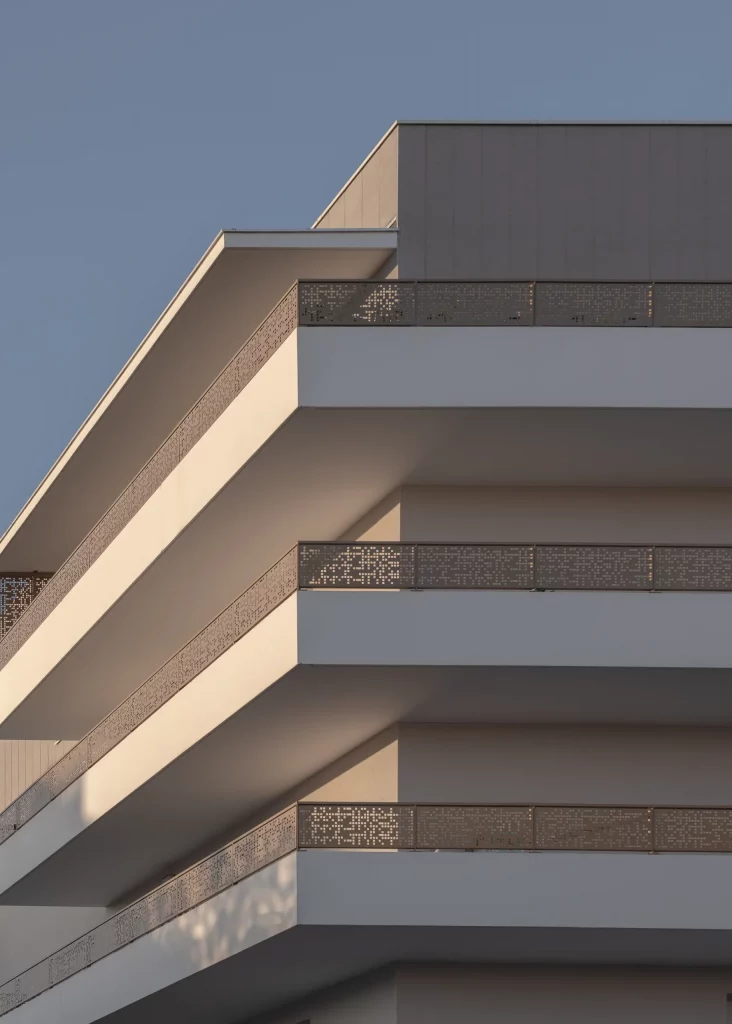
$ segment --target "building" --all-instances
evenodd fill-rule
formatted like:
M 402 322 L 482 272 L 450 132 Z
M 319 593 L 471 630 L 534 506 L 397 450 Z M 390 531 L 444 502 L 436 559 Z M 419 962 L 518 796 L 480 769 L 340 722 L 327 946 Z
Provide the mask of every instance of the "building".
M 723 1024 L 732 1005 L 732 467 L 732 125 L 396 124 L 309 231 L 221 233 L 0 542 L 3 638 L 0 642 L 0 729 L 7 773 L 0 824 L 0 1012 L 10 1024 L 145 1024 L 167 1020 L 193 1024 L 438 1024 L 481 1021 Z

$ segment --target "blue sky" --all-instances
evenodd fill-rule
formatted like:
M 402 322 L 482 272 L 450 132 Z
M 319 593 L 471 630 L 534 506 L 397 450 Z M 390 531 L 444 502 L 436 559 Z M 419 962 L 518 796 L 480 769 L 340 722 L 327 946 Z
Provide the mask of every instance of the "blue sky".
M 0 529 L 7 526 L 220 227 L 308 227 L 394 119 L 732 119 L 732 4 L 727 0 L 551 0 L 359 0 L 62 0 L 0 0 L 0 387 L 4 443 L 0 496 Z

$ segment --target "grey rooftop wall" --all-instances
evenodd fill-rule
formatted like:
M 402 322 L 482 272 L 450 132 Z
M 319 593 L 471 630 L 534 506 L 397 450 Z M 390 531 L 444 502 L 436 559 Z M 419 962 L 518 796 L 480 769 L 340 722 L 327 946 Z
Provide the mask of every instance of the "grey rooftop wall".
M 611 280 L 732 280 L 732 124 L 401 124 L 392 129 L 316 226 L 321 227 L 384 227 L 395 214 L 399 225 L 399 276 L 405 278 Z

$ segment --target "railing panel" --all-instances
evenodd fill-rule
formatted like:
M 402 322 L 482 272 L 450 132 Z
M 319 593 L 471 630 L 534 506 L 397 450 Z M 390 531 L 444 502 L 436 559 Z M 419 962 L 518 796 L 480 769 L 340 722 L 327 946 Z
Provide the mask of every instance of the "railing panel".
M 0 574 L 0 639 L 4 636 L 38 596 L 51 578 L 51 573 L 30 572 L 26 573 L 12 573 Z
M 417 325 L 422 326 L 532 326 L 534 306 L 533 286 L 529 283 L 503 282 L 418 282 L 416 286 L 417 292 Z
M 299 805 L 299 847 L 304 848 L 398 849 L 413 848 L 415 840 L 415 823 L 414 808 L 410 805 L 384 804 L 322 804 L 318 805 Z
M 652 322 L 652 290 L 650 284 L 643 283 L 557 282 L 538 282 L 536 286 L 536 303 L 535 324 L 544 326 L 625 327 L 629 326 L 638 327 L 650 326 Z
M 325 587 L 329 588 L 370 589 L 385 588 L 389 589 L 412 588 L 415 584 L 415 564 L 414 545 L 396 542 L 346 543 L 304 543 L 300 545 L 299 574 L 299 584 L 301 588 Z
M 536 587 L 540 589 L 644 590 L 653 589 L 652 552 L 651 547 L 568 545 L 536 545 Z
M 651 851 L 653 847 L 652 811 L 648 808 L 612 807 L 537 807 L 535 811 L 536 848 L 550 850 Z
M 655 812 L 655 849 L 659 852 L 732 852 L 732 814 L 728 808 L 658 808 Z
M 299 323 L 303 326 L 410 326 L 416 324 L 415 289 L 414 282 L 391 281 L 331 282 L 301 282 L 299 286 L 300 292 Z
M 531 849 L 533 845 L 532 822 L 533 816 L 531 807 L 431 805 L 417 805 L 417 818 L 416 845 L 418 849 L 442 850 L 479 849 L 493 850 L 504 849 Z
M 653 310 L 655 326 L 678 327 L 732 327 L 732 283 L 656 283 L 653 288 Z
M 417 558 L 417 587 L 427 589 L 527 589 L 533 587 L 534 561 L 534 549 L 532 545 L 446 544 L 420 544 L 416 546 Z
M 700 591 L 732 591 L 732 547 L 657 546 L 654 550 L 654 585 L 657 590 Z

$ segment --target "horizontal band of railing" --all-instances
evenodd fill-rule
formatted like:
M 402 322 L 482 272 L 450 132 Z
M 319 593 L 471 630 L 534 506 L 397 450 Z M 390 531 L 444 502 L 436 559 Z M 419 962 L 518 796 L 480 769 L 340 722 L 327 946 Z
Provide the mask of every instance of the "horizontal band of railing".
M 498 326 L 694 327 L 732 327 L 732 281 L 667 281 L 511 279 L 394 279 L 300 279 L 299 318 L 300 326 L 443 326 L 447 325 Z M 457 304 L 450 309 L 451 295 Z
M 423 541 L 413 542 L 396 540 L 392 541 L 322 541 L 304 540 L 299 542 L 300 547 L 310 546 L 324 548 L 396 548 L 401 547 L 405 549 L 426 548 L 479 548 L 566 549 L 641 550 L 650 551 L 658 549 L 706 550 L 722 550 L 732 552 L 732 544 L 697 544 L 640 542 L 560 542 L 492 541 Z
M 692 592 L 725 593 L 732 591 L 732 545 L 637 544 L 607 544 L 451 542 L 354 541 L 350 542 L 300 542 L 300 589 L 531 590 L 582 590 L 642 592 Z M 476 557 L 481 550 L 487 553 L 508 552 L 510 559 L 493 565 Z M 682 555 L 676 565 L 669 561 L 677 551 Z M 462 552 L 463 558 L 453 560 L 451 555 Z
M 602 545 L 598 544 L 522 545 L 514 543 L 418 543 L 366 541 L 348 542 L 301 542 L 289 551 L 200 631 L 97 725 L 55 764 L 0 813 L 0 845 L 43 809 L 140 724 L 136 723 L 96 757 L 88 750 L 80 761 L 79 752 L 85 743 L 89 748 L 96 735 L 101 735 L 110 719 L 126 706 L 131 706 L 144 688 L 167 666 L 172 664 L 209 629 L 226 616 L 232 608 L 297 551 L 298 577 L 291 589 L 279 595 L 281 601 L 299 588 L 316 590 L 375 589 L 374 580 L 355 583 L 343 577 L 324 582 L 302 578 L 302 553 L 310 548 L 325 552 L 383 552 L 387 558 L 396 551 L 416 551 L 433 549 L 464 550 L 504 548 L 536 553 L 544 550 L 641 551 L 652 558 L 656 551 L 681 549 L 691 551 L 722 551 L 732 553 L 732 546 L 716 545 Z M 388 580 L 381 586 L 397 589 L 406 584 L 415 589 L 444 590 L 536 589 L 535 580 L 510 587 L 491 586 L 489 582 L 469 583 L 452 581 L 447 583 L 426 582 L 413 573 L 411 580 Z M 55 777 L 63 780 L 55 790 L 49 787 L 47 799 L 38 801 L 29 815 L 20 822 L 22 806 L 33 791 L 42 791 L 48 779 Z M 646 575 L 643 587 L 635 587 L 630 592 L 716 592 L 699 587 L 662 586 Z M 609 586 L 595 584 L 584 589 L 600 591 L 609 590 Z M 565 589 L 583 589 L 574 579 Z M 81 767 L 78 772 L 69 771 L 67 767 L 76 763 Z M 151 704 L 148 717 L 163 705 Z M 274 605 L 264 607 L 263 618 L 274 609 Z M 555 580 L 552 589 L 562 589 L 561 581 Z M 229 648 L 222 646 L 219 655 Z M 728 592 L 718 587 L 717 593 Z M 179 691 L 175 689 L 166 700 Z M 237 634 L 231 644 L 241 637 Z
M 296 284 L 321 285 L 333 285 L 348 284 L 371 285 L 461 285 L 466 284 L 527 285 L 608 286 L 640 286 L 647 287 L 672 285 L 693 286 L 718 285 L 732 285 L 732 280 L 713 279 L 701 281 L 682 279 L 655 279 L 651 280 L 609 279 L 594 279 L 588 278 L 576 279 L 540 278 L 404 278 L 298 278 Z
M 696 805 L 692 804 L 624 803 L 583 803 L 503 802 L 482 803 L 473 801 L 346 801 L 316 801 L 304 800 L 290 806 L 305 808 L 415 808 L 499 809 L 504 808 L 525 809 L 613 810 L 652 811 L 656 810 L 671 811 L 729 811 L 732 815 L 732 804 L 712 804 Z
M 296 850 L 343 849 L 347 844 L 334 842 L 330 848 L 321 844 L 317 847 L 304 844 L 300 832 L 303 813 L 320 811 L 326 814 L 335 811 L 368 811 L 374 809 L 417 812 L 421 809 L 470 810 L 486 811 L 507 809 L 515 811 L 557 810 L 596 811 L 638 811 L 653 815 L 656 811 L 697 812 L 729 812 L 732 827 L 732 806 L 696 806 L 613 804 L 564 804 L 476 803 L 306 802 L 291 805 L 174 877 L 164 882 L 107 920 L 0 986 L 0 1016 L 9 1012 L 134 941 L 201 905 L 218 894 Z M 218 876 L 219 882 L 184 906 L 179 907 L 161 922 L 129 936 L 129 929 L 119 929 L 118 933 L 126 936 L 114 948 L 94 959 L 67 968 L 66 973 L 54 982 L 52 978 L 54 961 L 103 929 L 107 929 L 126 918 L 131 920 L 135 910 L 149 903 L 166 890 L 171 892 L 187 877 L 213 863 L 247 839 L 262 835 L 277 822 L 294 818 L 291 841 L 275 849 L 271 858 L 264 854 L 261 865 L 223 882 L 223 870 Z M 22 979 L 48 964 L 48 984 L 24 999 L 19 989 Z M 382 848 L 371 832 L 370 836 L 360 837 L 361 845 L 357 849 Z M 556 847 L 549 850 L 515 848 L 515 852 L 561 852 L 562 848 Z M 573 846 L 565 848 L 567 852 L 609 852 L 597 849 L 582 851 Z M 415 850 L 415 845 L 403 843 L 393 849 Z M 656 853 L 654 849 L 640 850 L 633 848 L 626 852 Z M 476 849 L 472 847 L 441 847 L 445 850 Z M 419 852 L 441 849 L 430 845 L 423 848 Z M 505 847 L 494 847 L 495 850 L 505 851 Z
M 139 479 L 172 439 L 184 426 L 189 418 L 219 383 L 224 375 L 229 371 L 244 350 L 279 309 L 292 292 L 298 288 L 296 281 L 284 294 L 248 337 L 211 384 L 194 403 L 139 471 L 66 559 L 59 569 L 50 576 L 50 580 L 59 575 L 84 546 L 90 544 L 95 531 L 104 520 L 129 493 Z M 0 640 L 0 669 L 17 652 L 7 653 L 6 641 L 12 643 L 12 632 L 33 607 L 32 602 Z M 65 597 L 65 593 L 60 595 L 56 604 Z M 222 407 L 218 415 L 224 411 Z M 127 524 L 123 522 L 121 529 Z
M 88 770 L 132 732 L 140 722 L 104 749 L 99 757 L 92 757 L 89 752 L 81 762 L 81 770 L 75 776 L 70 772 L 64 783 L 43 803 L 39 803 L 28 817 L 18 824 L 11 822 L 28 795 L 37 787 L 42 788 L 45 781 L 55 775 L 63 775 L 65 766 L 78 759 L 78 751 L 104 729 L 105 725 L 125 706 L 132 706 L 140 693 L 160 672 L 173 663 L 211 627 L 227 616 L 231 609 L 278 567 L 294 554 L 297 548 L 292 548 L 211 621 L 117 706 L 58 761 L 28 787 L 0 813 L 0 845 L 9 839 L 21 827 L 38 814 Z M 176 689 L 161 703 L 150 708 L 143 721 L 154 713 L 181 690 Z M 214 658 L 188 679 L 184 685 L 191 681 L 213 662 Z M 265 609 L 262 619 L 267 616 L 281 601 Z M 232 645 L 228 645 L 217 651 L 216 658 L 220 657 Z M 292 589 L 282 600 L 296 591 L 297 587 L 294 583 Z M 237 636 L 233 643 L 244 635 L 246 631 Z M 258 619 L 250 628 L 262 620 Z

